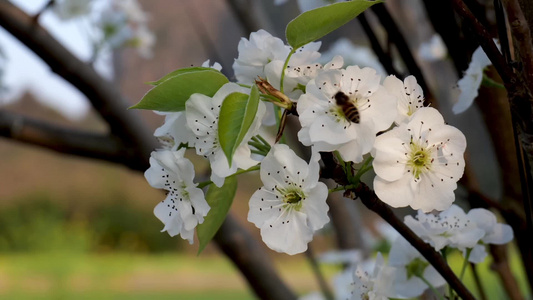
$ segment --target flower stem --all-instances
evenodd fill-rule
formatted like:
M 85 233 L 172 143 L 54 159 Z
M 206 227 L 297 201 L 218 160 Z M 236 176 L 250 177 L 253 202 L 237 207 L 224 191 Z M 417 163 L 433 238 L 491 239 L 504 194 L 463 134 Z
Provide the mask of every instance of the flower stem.
M 455 295 L 453 290 L 451 286 L 451 285 L 448 284 L 448 299 L 453 300 L 455 299 Z M 445 247 L 440 251 L 446 263 L 448 264 L 447 255 L 449 248 L 447 247 Z
M 354 178 L 355 182 L 359 182 L 362 175 L 366 174 L 365 173 L 373 168 L 372 164 L 373 158 L 372 156 L 371 156 L 366 159 L 361 167 L 355 175 Z
M 342 191 L 344 190 L 356 188 L 357 186 L 356 184 L 352 184 L 350 185 L 342 186 L 338 186 L 334 188 L 328 190 L 329 193 L 337 192 L 338 191 Z
M 292 49 L 288 55 L 286 59 L 282 70 L 280 82 L 280 92 L 283 93 L 284 93 L 284 84 L 285 72 L 287 68 L 289 61 L 292 55 L 295 53 L 296 49 Z
M 470 248 L 466 250 L 466 254 L 462 267 L 461 272 L 459 278 L 462 282 L 466 269 L 466 268 L 468 264 L 468 260 L 472 250 L 472 248 Z
M 259 135 L 254 136 L 263 143 L 264 146 L 268 148 L 268 151 L 270 151 L 271 146 L 269 142 L 265 140 L 262 136 L 258 134 Z
M 440 292 L 428 281 L 422 276 L 416 276 L 419 278 L 428 286 L 439 300 L 444 300 L 444 298 Z
M 255 165 L 257 166 L 250 167 L 249 169 L 243 170 L 241 169 L 239 170 L 235 173 L 230 176 L 235 176 L 249 172 L 258 170 L 260 169 L 260 165 Z M 198 183 L 197 188 L 199 188 L 201 189 L 213 183 L 213 182 L 209 180 L 210 181 L 206 181 Z
M 252 86 L 240 83 L 237 83 L 239 86 L 251 89 L 252 87 Z

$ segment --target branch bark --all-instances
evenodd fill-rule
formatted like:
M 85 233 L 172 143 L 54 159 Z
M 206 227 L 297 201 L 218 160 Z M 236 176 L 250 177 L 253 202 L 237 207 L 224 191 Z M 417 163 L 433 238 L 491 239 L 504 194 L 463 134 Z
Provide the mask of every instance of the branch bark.
M 71 129 L 8 112 L 4 111 L 0 111 L 0 136 L 24 143 L 41 146 L 62 153 L 70 154 L 120 163 L 126 165 L 130 164 L 133 160 L 129 155 L 124 146 L 119 138 L 112 136 Z M 130 165 L 131 169 L 135 169 L 138 165 Z

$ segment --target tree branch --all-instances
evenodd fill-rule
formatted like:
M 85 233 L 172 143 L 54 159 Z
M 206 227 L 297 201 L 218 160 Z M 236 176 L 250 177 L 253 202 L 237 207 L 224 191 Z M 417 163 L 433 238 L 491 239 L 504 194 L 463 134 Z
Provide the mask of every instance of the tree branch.
M 380 62 L 388 74 L 392 74 L 398 77 L 400 77 L 399 73 L 394 67 L 391 56 L 384 51 L 368 21 L 366 17 L 367 12 L 363 12 L 365 13 L 360 14 L 357 18 L 361 25 L 371 45 L 372 49 L 378 58 Z
M 358 196 L 366 207 L 376 213 L 391 225 L 395 229 L 415 248 L 423 255 L 457 293 L 464 300 L 475 299 L 470 292 L 456 276 L 439 253 L 436 252 L 430 244 L 426 243 L 421 239 L 403 222 L 397 218 L 390 207 L 380 200 L 374 192 L 365 183 L 360 183 L 360 186 L 355 191 L 356 196 Z
M 401 32 L 398 25 L 393 18 L 384 4 L 380 5 L 375 5 L 371 7 L 372 11 L 376 14 L 380 22 L 386 30 L 389 40 L 395 44 L 402 59 L 407 67 L 410 74 L 416 77 L 418 83 L 424 91 L 425 102 L 430 102 L 433 97 L 426 82 L 422 72 L 415 59 L 404 36 Z
M 121 163 L 135 169 L 139 167 L 138 165 L 129 165 L 133 160 L 129 155 L 122 143 L 117 137 L 66 128 L 43 121 L 34 119 L 13 113 L 4 111 L 0 111 L 0 136 L 8 138 L 25 143 L 36 145 L 51 149 L 63 153 Z
M 110 126 L 112 135 L 121 137 L 126 145 L 140 158 L 149 157 L 150 153 L 157 145 L 146 127 L 142 123 L 138 112 L 124 110 L 129 106 L 128 101 L 123 97 L 118 89 L 111 83 L 99 76 L 91 66 L 81 61 L 66 49 L 43 28 L 32 20 L 33 18 L 8 1 L 0 1 L 0 25 L 22 42 L 43 60 L 56 73 L 81 91 L 91 102 L 93 106 Z
M 516 48 L 520 56 L 520 60 L 523 64 L 524 78 L 527 82 L 533 83 L 533 46 L 531 34 L 526 20 L 523 14 L 519 4 L 516 0 L 502 0 L 503 4 L 504 4 L 510 26 L 511 31 L 514 38 L 514 43 L 516 43 Z

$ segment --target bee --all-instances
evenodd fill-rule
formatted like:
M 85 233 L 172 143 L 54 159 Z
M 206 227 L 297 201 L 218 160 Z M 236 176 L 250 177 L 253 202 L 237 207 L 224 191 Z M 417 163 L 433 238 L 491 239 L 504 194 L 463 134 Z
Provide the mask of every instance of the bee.
M 344 114 L 346 119 L 351 122 L 358 124 L 360 121 L 360 116 L 359 112 L 357 108 L 350 100 L 348 96 L 344 93 L 340 91 L 336 93 L 334 97 L 336 101 L 337 106 L 339 106 Z

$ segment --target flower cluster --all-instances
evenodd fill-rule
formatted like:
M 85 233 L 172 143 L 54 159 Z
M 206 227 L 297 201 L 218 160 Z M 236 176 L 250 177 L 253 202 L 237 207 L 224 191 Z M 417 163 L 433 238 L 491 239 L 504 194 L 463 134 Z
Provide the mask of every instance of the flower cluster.
M 156 214 L 165 224 L 165 230 L 173 235 L 178 233 L 191 242 L 194 226 L 203 222 L 209 208 L 202 193 L 193 182 L 192 163 L 183 156 L 186 147 L 210 162 L 210 181 L 203 184 L 224 188 L 227 177 L 259 169 L 263 186 L 252 195 L 249 204 L 248 220 L 257 226 L 266 245 L 275 251 L 294 254 L 305 251 L 314 234 L 329 222 L 326 184 L 319 182 L 319 164 L 322 152 L 333 152 L 338 162 L 351 166 L 371 156 L 363 165 L 375 170 L 374 189 L 380 199 L 394 207 L 408 206 L 425 212 L 448 209 L 454 201 L 454 191 L 464 169 L 465 137 L 459 130 L 445 123 L 441 114 L 435 109 L 424 106 L 424 94 L 415 77 L 409 76 L 402 80 L 392 75 L 384 78 L 372 68 L 353 65 L 344 67 L 344 59 L 337 55 L 324 65 L 318 63 L 320 42 L 310 43 L 296 50 L 262 29 L 241 40 L 233 67 L 237 83 L 223 83 L 214 94 L 192 93 L 184 103 L 184 110 L 164 113 L 166 122 L 153 134 L 161 141 L 163 149 L 154 152 L 146 179 L 155 187 L 166 189 L 170 194 L 156 209 Z M 246 132 L 239 132 L 240 139 L 230 159 L 221 138 L 227 129 L 220 120 L 222 110 L 235 100 L 232 95 L 241 95 L 252 98 L 254 84 L 258 85 L 260 101 L 249 122 Z M 311 159 L 307 162 L 300 158 L 284 143 L 268 143 L 261 129 L 268 124 L 275 124 L 273 106 L 266 106 L 263 102 L 275 104 L 297 113 L 301 128 L 298 133 L 298 141 L 311 148 Z M 482 252 L 478 245 L 494 241 L 501 228 L 481 231 L 482 225 L 478 225 L 474 231 L 464 231 L 468 226 L 461 223 L 461 229 L 448 228 L 445 235 L 433 234 L 427 225 L 418 225 L 421 237 L 430 239 L 436 248 L 454 245 L 461 249 L 474 249 L 470 252 Z M 370 282 L 376 278 L 390 277 L 389 269 L 382 266 L 382 260 L 373 272 L 365 273 L 360 269 L 355 270 L 357 293 L 379 298 L 386 285 Z M 411 260 L 426 266 L 419 257 L 399 256 L 392 265 L 400 269 L 412 268 Z M 442 224 L 420 213 L 419 220 L 429 224 Z M 441 219 L 448 219 L 455 213 L 453 205 L 450 211 L 442 214 Z M 401 280 L 408 282 L 413 274 L 402 274 Z M 350 184 L 357 185 L 360 176 L 352 176 Z M 432 279 L 432 272 L 415 274 Z M 210 67 L 206 61 L 200 71 Z M 212 68 L 220 72 L 220 66 L 216 64 Z M 173 156 L 179 163 L 171 164 Z M 198 71 L 194 67 L 186 72 Z
M 94 41 L 95 57 L 103 47 L 108 47 L 112 49 L 127 46 L 136 48 L 141 56 L 145 58 L 152 58 L 152 49 L 155 43 L 155 36 L 149 29 L 147 25 L 148 20 L 148 16 L 142 9 L 137 0 L 114 0 L 107 2 L 104 6 L 100 5 L 94 5 L 96 1 L 92 0 L 60 0 L 55 1 L 52 8 L 55 15 L 60 19 L 64 21 L 70 20 L 79 17 L 85 17 L 89 18 L 89 22 L 96 28 L 99 36 L 99 41 Z
M 486 250 L 486 244 L 505 244 L 509 242 L 513 239 L 513 233 L 512 229 L 509 225 L 498 223 L 495 215 L 490 211 L 486 209 L 480 208 L 473 209 L 466 213 L 458 205 L 453 205 L 448 209 L 436 215 L 430 214 L 425 214 L 421 211 L 418 212 L 416 219 L 410 216 L 406 216 L 404 221 L 414 232 L 424 240 L 432 245 L 437 252 L 446 247 L 460 249 L 470 262 L 478 263 L 484 260 L 487 255 Z

